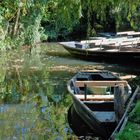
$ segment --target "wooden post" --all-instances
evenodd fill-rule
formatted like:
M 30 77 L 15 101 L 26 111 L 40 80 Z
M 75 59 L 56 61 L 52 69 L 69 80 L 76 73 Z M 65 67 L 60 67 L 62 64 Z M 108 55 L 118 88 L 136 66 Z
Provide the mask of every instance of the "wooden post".
M 84 90 L 85 100 L 87 100 L 87 86 L 88 85 L 84 84 Z
M 103 39 L 100 44 L 100 49 L 101 51 L 103 41 Z
M 116 121 L 119 122 L 124 113 L 125 109 L 125 102 L 124 89 L 124 85 L 118 85 L 115 87 L 114 94 L 114 108 L 116 117 Z
M 119 43 L 119 52 L 122 47 L 121 43 Z

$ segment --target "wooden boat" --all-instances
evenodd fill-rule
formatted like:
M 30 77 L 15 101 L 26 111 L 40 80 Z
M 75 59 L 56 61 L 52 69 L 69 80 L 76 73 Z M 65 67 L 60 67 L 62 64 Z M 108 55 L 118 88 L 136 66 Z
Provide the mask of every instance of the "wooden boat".
M 120 79 L 119 77 L 108 71 L 87 71 L 85 72 L 78 72 L 68 83 L 67 87 L 69 92 L 72 97 L 73 101 L 73 103 L 68 112 L 68 121 L 70 126 L 76 135 L 81 136 L 87 136 L 89 135 L 95 137 L 100 137 L 104 139 L 108 139 L 111 134 L 119 122 L 124 112 L 124 108 L 127 103 L 128 100 L 131 95 L 131 88 L 127 82 Z M 116 85 L 120 85 L 119 87 L 121 86 L 121 88 L 118 88 L 118 86 Z
M 140 36 L 140 32 L 130 31 L 125 31 L 121 32 L 115 32 L 117 33 L 111 32 L 104 32 L 98 33 L 99 36 L 109 38 L 123 37 L 130 37 L 128 38 L 133 37 L 139 37 Z
M 74 41 L 66 42 L 60 42 L 61 45 L 63 45 L 63 47 L 73 55 L 82 59 L 93 61 L 101 61 L 112 62 L 119 63 L 117 62 L 124 63 L 139 63 L 140 61 L 140 37 L 134 37 L 130 38 L 126 37 L 119 37 L 115 38 L 108 38 L 110 39 L 104 38 L 92 40 L 87 40 L 78 42 Z
M 118 32 L 117 31 L 116 36 L 125 36 L 138 37 L 140 36 L 140 32 L 130 31 L 124 31 L 122 32 Z

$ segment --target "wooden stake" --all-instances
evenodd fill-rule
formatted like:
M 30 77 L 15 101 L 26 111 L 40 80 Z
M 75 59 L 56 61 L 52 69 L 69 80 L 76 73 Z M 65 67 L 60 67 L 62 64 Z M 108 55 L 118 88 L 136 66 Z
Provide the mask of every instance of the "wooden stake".
M 116 116 L 116 121 L 119 122 L 123 115 L 125 110 L 125 102 L 124 89 L 124 85 L 120 84 L 122 85 L 119 85 L 115 87 L 114 96 L 114 108 Z

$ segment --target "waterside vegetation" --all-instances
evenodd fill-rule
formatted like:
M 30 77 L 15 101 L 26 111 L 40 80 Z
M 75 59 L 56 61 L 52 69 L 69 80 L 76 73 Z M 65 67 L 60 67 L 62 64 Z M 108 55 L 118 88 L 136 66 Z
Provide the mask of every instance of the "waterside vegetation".
M 140 101 L 138 101 L 135 106 L 135 108 L 131 111 L 129 115 L 129 119 L 127 124 L 124 130 L 121 132 L 116 136 L 116 140 L 132 140 L 130 139 L 136 140 L 140 139 L 140 128 L 139 123 L 140 125 Z
M 115 0 L 114 1 L 110 0 L 97 0 L 99 1 L 89 0 L 86 1 L 82 0 L 75 0 L 77 1 L 69 0 L 47 0 L 38 1 L 22 0 L 24 1 L 18 0 L 5 0 L 0 2 L 0 48 L 3 49 L 7 48 L 7 49 L 19 47 L 25 45 L 30 45 L 32 46 L 36 44 L 36 42 L 51 40 L 63 40 L 81 38 L 85 38 L 89 36 L 94 36 L 99 31 L 112 31 L 125 30 L 125 28 L 130 29 L 139 30 L 139 17 L 140 19 L 139 10 L 139 0 L 132 1 L 128 0 L 127 1 Z
M 62 51 L 45 50 L 51 48 L 47 47 L 38 47 L 38 42 L 47 41 L 54 41 L 87 38 L 96 35 L 97 32 L 104 31 L 116 31 L 130 29 L 139 30 L 139 21 L 140 17 L 139 10 L 140 5 L 139 0 L 132 1 L 130 0 L 123 1 L 119 0 L 86 0 L 88 1 L 80 0 L 43 0 L 39 1 L 27 0 L 4 0 L 0 2 L 0 81 L 0 139 L 45 139 L 60 140 L 69 138 L 74 139 L 68 126 L 66 119 L 66 113 L 69 106 L 72 102 L 66 91 L 66 82 L 77 70 L 84 69 L 93 69 L 94 66 L 75 66 L 61 65 L 61 66 L 52 64 L 49 60 L 61 56 L 68 58 L 72 57 L 71 56 Z M 131 127 L 138 128 L 135 132 L 139 139 L 139 126 L 129 123 L 126 131 L 131 130 Z M 130 116 L 130 120 L 133 120 L 134 116 L 136 117 L 139 123 L 139 115 L 134 110 Z M 139 102 L 135 109 L 139 111 Z M 138 76 L 136 83 L 140 81 Z M 53 48 L 57 47 L 53 43 Z M 120 138 L 122 133 L 117 136 Z M 126 134 L 126 139 L 128 136 L 130 134 Z M 44 57 L 45 54 L 49 57 Z

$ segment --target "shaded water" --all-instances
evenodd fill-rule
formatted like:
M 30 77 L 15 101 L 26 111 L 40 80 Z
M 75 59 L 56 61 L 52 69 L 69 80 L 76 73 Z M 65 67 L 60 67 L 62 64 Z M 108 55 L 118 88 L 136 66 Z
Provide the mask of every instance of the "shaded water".
M 69 79 L 78 71 L 82 69 L 105 69 L 119 72 L 122 74 L 127 73 L 132 74 L 139 72 L 139 69 L 136 69 L 129 67 L 128 68 L 117 65 L 89 62 L 75 59 L 66 51 L 60 46 L 55 44 L 43 44 L 43 45 L 32 48 L 31 52 L 25 48 L 15 51 L 3 54 L 1 54 L 0 59 L 1 59 L 0 64 L 1 68 L 0 73 L 0 130 L 0 139 L 9 140 L 29 139 L 40 140 L 57 140 L 76 139 L 76 138 L 69 127 L 67 121 L 67 111 L 72 102 L 71 98 L 67 92 L 66 88 L 66 84 Z

